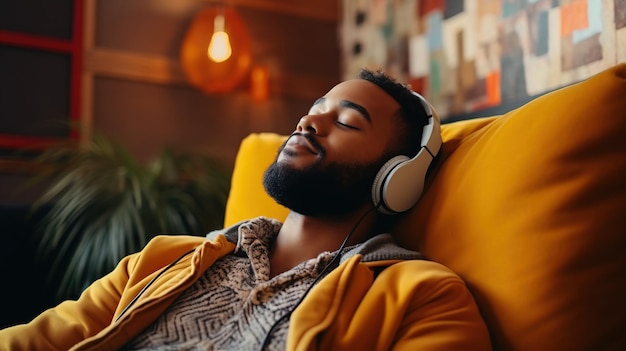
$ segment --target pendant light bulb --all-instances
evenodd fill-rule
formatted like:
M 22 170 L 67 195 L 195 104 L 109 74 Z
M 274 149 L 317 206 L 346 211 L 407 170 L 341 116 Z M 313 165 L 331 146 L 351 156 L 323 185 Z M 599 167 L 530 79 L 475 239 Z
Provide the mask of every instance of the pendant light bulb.
M 229 37 L 225 30 L 224 21 L 225 23 L 224 15 L 219 14 L 214 17 L 214 30 L 208 47 L 207 54 L 210 59 L 215 62 L 218 63 L 226 61 L 232 54 L 232 50 Z

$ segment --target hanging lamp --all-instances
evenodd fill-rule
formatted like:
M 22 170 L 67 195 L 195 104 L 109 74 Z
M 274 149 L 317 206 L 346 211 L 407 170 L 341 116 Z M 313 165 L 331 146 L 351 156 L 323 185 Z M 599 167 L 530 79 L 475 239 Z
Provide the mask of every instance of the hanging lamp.
M 251 61 L 250 39 L 244 22 L 233 6 L 215 5 L 199 11 L 192 20 L 181 45 L 180 55 L 182 68 L 188 81 L 194 86 L 207 94 L 232 92 L 247 76 Z

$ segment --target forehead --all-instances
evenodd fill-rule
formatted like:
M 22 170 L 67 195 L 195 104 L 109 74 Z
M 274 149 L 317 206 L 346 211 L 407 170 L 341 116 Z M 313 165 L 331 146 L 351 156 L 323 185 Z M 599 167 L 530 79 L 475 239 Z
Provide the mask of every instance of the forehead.
M 343 100 L 347 100 L 362 106 L 369 112 L 373 119 L 380 117 L 387 117 L 392 115 L 401 107 L 398 103 L 380 87 L 373 83 L 363 79 L 355 79 L 342 82 L 331 89 L 324 97 L 328 100 L 337 102 Z

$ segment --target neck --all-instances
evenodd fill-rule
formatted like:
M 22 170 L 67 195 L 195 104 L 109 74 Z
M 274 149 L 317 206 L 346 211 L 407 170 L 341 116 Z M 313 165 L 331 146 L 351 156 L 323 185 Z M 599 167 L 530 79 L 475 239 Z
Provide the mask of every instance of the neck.
M 355 225 L 367 211 L 374 212 L 367 214 L 354 230 L 346 244 L 348 246 L 364 242 L 373 235 L 372 231 L 378 215 L 375 210 L 369 211 L 373 208 L 369 204 L 348 215 L 340 217 L 311 217 L 292 212 L 288 215 L 279 232 L 270 254 L 270 267 L 271 275 L 274 276 L 292 268 L 296 265 L 306 260 L 317 257 L 320 253 L 327 251 L 332 252 L 338 250 L 342 243 L 353 229 Z

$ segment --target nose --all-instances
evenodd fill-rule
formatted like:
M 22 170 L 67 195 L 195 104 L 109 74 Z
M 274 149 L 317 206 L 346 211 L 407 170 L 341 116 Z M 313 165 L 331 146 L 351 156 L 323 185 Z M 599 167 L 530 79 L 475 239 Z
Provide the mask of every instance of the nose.
M 325 118 L 326 116 L 322 114 L 316 114 L 312 115 L 306 115 L 301 118 L 298 123 L 296 127 L 298 132 L 307 132 L 318 135 L 323 134 L 326 128 L 325 125 Z
M 302 117 L 301 118 L 298 123 L 296 128 L 298 132 L 309 132 L 313 134 L 317 134 L 317 128 L 314 126 L 318 124 L 315 122 L 311 115 L 306 115 Z

